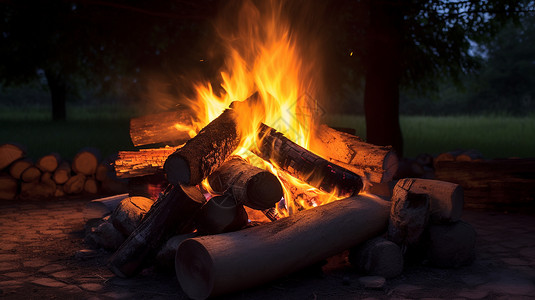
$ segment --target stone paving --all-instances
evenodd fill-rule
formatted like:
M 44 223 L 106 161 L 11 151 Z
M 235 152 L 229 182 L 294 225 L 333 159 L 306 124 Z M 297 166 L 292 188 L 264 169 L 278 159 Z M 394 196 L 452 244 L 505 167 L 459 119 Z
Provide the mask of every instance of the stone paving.
M 474 226 L 478 234 L 476 260 L 472 265 L 458 269 L 437 269 L 424 266 L 408 266 L 401 276 L 388 280 L 380 288 L 366 288 L 361 284 L 366 281 L 343 262 L 332 258 L 322 272 L 299 272 L 257 288 L 225 296 L 219 299 L 453 299 L 535 299 L 535 217 L 533 213 L 520 212 L 510 213 L 475 210 L 466 210 L 462 218 Z M 90 199 L 77 198 L 42 202 L 0 202 L 0 298 L 13 299 L 187 299 L 178 284 L 174 275 L 147 269 L 133 279 L 116 278 L 104 265 L 111 254 L 101 250 L 91 250 L 83 243 L 84 229 L 83 208 Z

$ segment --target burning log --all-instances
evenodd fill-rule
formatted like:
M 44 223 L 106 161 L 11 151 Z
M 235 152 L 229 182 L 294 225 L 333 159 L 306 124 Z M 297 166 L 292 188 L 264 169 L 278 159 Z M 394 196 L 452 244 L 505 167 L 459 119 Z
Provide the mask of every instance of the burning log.
M 177 233 L 185 233 L 193 230 L 192 226 L 194 218 L 205 201 L 205 199 L 200 190 L 192 186 L 174 186 L 170 185 L 166 191 L 152 206 L 141 223 L 115 253 L 110 259 L 108 266 L 112 272 L 121 277 L 129 277 L 135 275 L 144 265 L 149 260 L 155 256 L 157 251 L 169 237 Z
M 207 125 L 193 138 L 188 141 L 184 146 L 178 149 L 166 159 L 164 169 L 167 175 L 168 181 L 172 184 L 178 184 L 197 185 L 223 163 L 239 145 L 240 139 L 235 118 L 235 112 L 231 109 L 227 109 L 222 114 Z
M 277 177 L 270 172 L 253 166 L 239 156 L 232 156 L 216 170 L 208 176 L 208 181 L 213 191 L 217 194 L 231 193 L 235 200 L 239 203 L 258 210 L 263 210 L 274 206 L 283 196 L 283 189 Z
M 142 149 L 138 151 L 119 151 L 118 159 L 114 162 L 117 177 L 122 178 L 128 178 L 155 174 L 163 171 L 163 166 L 168 156 L 174 153 L 179 148 L 175 147 L 164 147 L 166 148 L 148 149 Z
M 398 158 L 391 147 L 378 146 L 364 142 L 356 136 L 335 130 L 325 125 L 321 125 L 317 131 L 318 140 L 311 140 L 310 150 L 340 166 L 341 166 L 374 183 L 381 183 L 391 181 L 397 170 L 398 166 Z
M 153 144 L 161 144 L 175 146 L 182 144 L 195 135 L 193 118 L 194 114 L 191 110 L 185 109 L 148 115 L 136 118 L 130 119 L 130 134 L 134 147 Z
M 378 198 L 362 195 L 358 195 L 304 211 L 271 223 L 234 232 L 189 239 L 181 243 L 177 251 L 175 260 L 177 277 L 182 288 L 190 298 L 201 299 L 251 287 L 293 272 L 361 243 L 385 231 L 388 224 L 389 204 Z
M 264 124 L 260 124 L 260 128 L 258 134 L 259 139 L 258 150 L 252 151 L 265 160 L 274 162 L 276 166 L 284 170 L 293 176 L 319 189 L 328 193 L 336 192 L 337 196 L 349 196 L 357 194 L 362 188 L 363 184 L 361 178 L 354 173 L 326 160 L 298 145 L 288 139 L 274 129 Z

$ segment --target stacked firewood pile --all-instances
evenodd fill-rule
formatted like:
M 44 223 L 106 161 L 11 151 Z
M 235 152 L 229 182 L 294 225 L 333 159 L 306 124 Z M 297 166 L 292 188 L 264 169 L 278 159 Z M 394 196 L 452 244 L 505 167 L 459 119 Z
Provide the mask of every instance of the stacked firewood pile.
M 0 200 L 13 200 L 17 198 L 24 200 L 46 199 L 84 193 L 92 194 L 105 193 L 114 193 L 125 189 L 125 183 L 117 181 L 111 164 L 101 160 L 98 149 L 92 148 L 81 149 L 70 162 L 61 158 L 59 154 L 53 153 L 41 157 L 35 161 L 28 157 L 23 147 L 15 144 L 2 144 L 0 148 Z
M 407 260 L 421 262 L 440 267 L 455 267 L 470 263 L 474 257 L 475 232 L 471 226 L 460 219 L 464 200 L 462 188 L 457 184 L 421 178 L 404 178 L 396 182 L 392 181 L 398 167 L 398 159 L 391 149 L 368 144 L 357 137 L 320 125 L 319 139 L 311 146 L 312 152 L 297 145 L 267 125 L 261 124 L 257 134 L 264 139 L 253 152 L 259 157 L 276 163 L 280 178 L 267 171 L 253 166 L 240 157 L 231 155 L 240 141 L 232 109 L 228 109 L 182 146 L 183 139 L 170 143 L 168 136 L 157 138 L 151 129 L 140 130 L 140 120 L 145 120 L 146 128 L 188 128 L 165 122 L 174 119 L 152 116 L 132 120 L 131 133 L 133 142 L 140 143 L 145 135 L 150 137 L 149 145 L 169 144 L 173 147 L 146 149 L 121 153 L 115 163 L 118 176 L 137 180 L 140 184 L 158 175 L 165 183 L 156 202 L 148 197 L 122 195 L 92 201 L 88 206 L 86 215 L 88 219 L 87 241 L 114 252 L 107 265 L 119 277 L 133 277 L 144 268 L 154 265 L 174 268 L 181 287 L 190 298 L 199 299 L 235 291 L 264 283 L 350 249 L 349 260 L 362 274 L 391 278 L 400 275 Z M 341 199 L 315 208 L 316 193 L 288 184 L 290 175 L 323 191 L 339 195 Z M 275 207 L 285 210 L 281 181 L 296 200 L 295 211 L 287 217 L 279 216 Z M 212 190 L 206 191 L 200 183 L 206 178 Z M 375 189 L 382 192 L 380 197 L 369 193 Z M 301 210 L 305 206 L 313 208 Z

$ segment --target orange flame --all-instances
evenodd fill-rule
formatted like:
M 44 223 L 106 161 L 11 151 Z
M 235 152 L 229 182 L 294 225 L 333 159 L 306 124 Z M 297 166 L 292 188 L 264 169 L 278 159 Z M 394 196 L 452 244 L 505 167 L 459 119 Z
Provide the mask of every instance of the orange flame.
M 294 201 L 286 201 L 285 207 L 279 207 L 279 214 L 286 215 L 297 209 L 308 208 L 335 200 L 334 196 L 324 193 L 289 175 L 252 154 L 249 150 L 256 146 L 258 123 L 263 122 L 281 132 L 288 138 L 306 149 L 314 131 L 313 127 L 317 120 L 318 105 L 315 100 L 320 83 L 317 77 L 317 64 L 313 61 L 304 61 L 303 51 L 312 49 L 300 49 L 297 40 L 298 32 L 292 30 L 289 20 L 285 16 L 282 4 L 275 1 L 263 2 L 268 7 L 261 9 L 249 1 L 245 1 L 238 14 L 236 27 L 231 28 L 226 24 L 218 24 L 218 31 L 228 55 L 221 73 L 221 86 L 224 92 L 219 95 L 214 94 L 214 89 L 210 83 L 201 83 L 196 85 L 197 96 L 190 100 L 190 105 L 200 114 L 196 117 L 200 120 L 199 129 L 217 117 L 234 101 L 241 101 L 258 92 L 260 103 L 238 107 L 238 127 L 241 132 L 242 144 L 237 153 L 255 165 L 270 170 L 280 178 L 285 191 L 285 199 Z

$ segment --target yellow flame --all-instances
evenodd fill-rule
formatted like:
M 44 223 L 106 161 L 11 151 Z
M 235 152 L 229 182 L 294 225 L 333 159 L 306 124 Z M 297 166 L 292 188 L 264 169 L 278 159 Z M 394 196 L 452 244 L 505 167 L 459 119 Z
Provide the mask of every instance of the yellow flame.
M 280 178 L 285 190 L 286 208 L 279 208 L 279 213 L 286 215 L 302 207 L 306 209 L 334 200 L 334 195 L 328 195 L 285 173 L 269 163 L 255 157 L 248 150 L 256 145 L 258 124 L 263 122 L 274 128 L 299 145 L 307 148 L 317 116 L 316 90 L 319 85 L 316 74 L 314 61 L 304 61 L 303 51 L 313 51 L 309 49 L 299 49 L 297 41 L 297 32 L 291 28 L 289 21 L 284 17 L 282 5 L 276 1 L 262 2 L 268 6 L 265 10 L 256 6 L 250 1 L 244 1 L 237 18 L 237 27 L 229 29 L 227 24 L 218 24 L 218 32 L 224 44 L 224 49 L 228 55 L 221 73 L 221 93 L 216 95 L 213 86 L 209 83 L 201 83 L 196 85 L 197 96 L 190 100 L 190 104 L 198 113 L 197 117 L 200 121 L 199 129 L 218 117 L 234 101 L 243 101 L 257 92 L 260 100 L 236 107 L 238 117 L 237 121 L 242 140 L 241 147 L 236 153 L 247 159 L 255 165 L 270 170 Z M 202 185 L 207 186 L 206 180 Z

